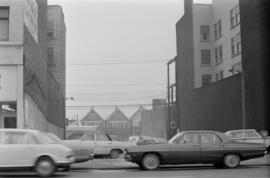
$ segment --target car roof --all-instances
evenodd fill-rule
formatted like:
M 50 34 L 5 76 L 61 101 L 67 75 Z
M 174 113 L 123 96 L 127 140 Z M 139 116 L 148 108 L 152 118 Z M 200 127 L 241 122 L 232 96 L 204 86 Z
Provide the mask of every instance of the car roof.
M 208 130 L 188 130 L 186 131 L 181 131 L 184 132 L 192 132 L 203 133 L 207 133 L 211 132 L 216 134 L 217 135 L 225 142 L 229 141 L 232 139 L 223 133 L 218 131 Z
M 254 129 L 241 129 L 237 130 L 231 130 L 225 132 L 227 133 L 239 131 L 257 131 Z

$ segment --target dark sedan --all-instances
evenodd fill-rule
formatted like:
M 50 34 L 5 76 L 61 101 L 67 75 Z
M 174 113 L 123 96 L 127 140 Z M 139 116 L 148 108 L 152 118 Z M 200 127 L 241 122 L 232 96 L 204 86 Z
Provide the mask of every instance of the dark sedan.
M 241 143 L 233 141 L 227 136 L 222 133 L 214 131 L 185 131 L 177 134 L 168 141 L 168 143 L 153 144 L 128 147 L 126 151 L 125 159 L 128 161 L 133 162 L 139 165 L 142 169 L 151 170 L 157 169 L 159 165 L 172 164 L 194 164 L 198 163 L 207 164 L 214 164 L 214 166 L 219 167 L 235 168 L 239 166 L 240 162 L 246 160 L 254 158 L 263 157 L 265 153 L 266 148 L 264 144 L 254 143 Z

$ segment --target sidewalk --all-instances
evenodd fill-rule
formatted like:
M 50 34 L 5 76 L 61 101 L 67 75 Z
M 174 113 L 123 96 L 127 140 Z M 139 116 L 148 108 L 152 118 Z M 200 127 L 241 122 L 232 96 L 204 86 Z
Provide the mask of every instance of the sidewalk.
M 265 156 L 265 157 L 253 159 L 241 162 L 241 165 L 262 165 L 269 166 L 270 164 L 270 156 L 269 154 Z

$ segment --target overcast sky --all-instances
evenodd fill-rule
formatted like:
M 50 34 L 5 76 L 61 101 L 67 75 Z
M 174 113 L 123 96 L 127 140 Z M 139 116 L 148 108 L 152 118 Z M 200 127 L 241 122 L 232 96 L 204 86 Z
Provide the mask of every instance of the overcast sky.
M 176 39 L 175 24 L 180 19 L 183 14 L 183 0 L 48 0 L 48 4 L 58 4 L 62 6 L 64 12 L 67 31 L 66 51 L 67 73 L 67 97 L 74 97 L 73 101 L 67 100 L 67 106 L 81 105 L 86 106 L 94 105 L 141 104 L 149 104 L 153 98 L 166 98 L 166 84 L 167 80 L 166 62 L 176 56 Z M 71 118 L 78 114 L 81 118 L 88 110 L 67 110 L 67 117 Z M 127 115 L 131 115 L 137 108 L 133 108 L 125 109 Z M 105 117 L 114 108 L 109 108 L 107 113 L 102 111 Z

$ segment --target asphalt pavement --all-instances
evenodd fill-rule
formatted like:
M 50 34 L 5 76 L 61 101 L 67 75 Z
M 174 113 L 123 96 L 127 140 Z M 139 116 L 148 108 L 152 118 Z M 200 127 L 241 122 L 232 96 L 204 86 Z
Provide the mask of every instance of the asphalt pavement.
M 163 166 L 157 170 L 153 171 L 141 171 L 137 165 L 126 161 L 122 159 L 97 159 L 83 163 L 76 164 L 72 165 L 70 172 L 57 172 L 54 177 L 60 177 L 67 178 L 71 177 L 78 178 L 87 178 L 91 177 L 96 178 L 162 178 L 226 178 L 266 178 L 270 177 L 270 156 L 262 158 L 256 159 L 241 162 L 240 168 L 232 169 L 217 169 L 210 165 L 203 165 L 199 164 L 193 165 L 175 165 Z M 8 178 L 31 177 L 36 177 L 35 173 L 27 172 L 0 172 L 0 178 Z

